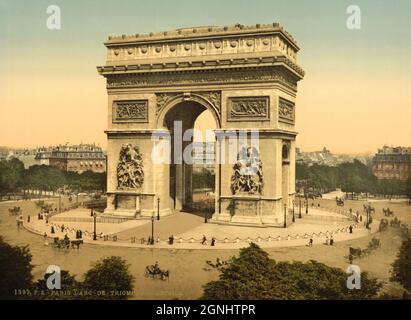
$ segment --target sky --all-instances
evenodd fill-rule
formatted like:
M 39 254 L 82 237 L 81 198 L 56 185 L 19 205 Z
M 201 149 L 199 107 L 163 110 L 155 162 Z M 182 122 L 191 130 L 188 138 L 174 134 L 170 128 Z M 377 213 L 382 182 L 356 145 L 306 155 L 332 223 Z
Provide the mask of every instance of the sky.
M 106 51 L 103 43 L 109 35 L 145 33 L 195 26 L 249 24 L 278 22 L 293 35 L 301 49 L 297 57 L 298 63 L 307 73 L 298 86 L 296 113 L 297 145 L 304 151 L 321 150 L 324 146 L 336 153 L 355 153 L 374 152 L 384 144 L 411 146 L 411 1 L 405 0 L 390 1 L 376 0 L 313 0 L 309 1 L 287 0 L 118 0 L 114 1 L 80 0 L 0 0 L 0 146 L 31 147 L 53 145 L 63 143 L 96 143 L 106 147 L 107 101 L 104 78 L 97 74 L 96 65 L 104 65 Z M 47 7 L 53 4 L 61 8 L 62 25 L 60 30 L 50 30 L 46 28 Z M 347 7 L 353 3 L 361 8 L 361 30 L 350 30 L 346 27 Z

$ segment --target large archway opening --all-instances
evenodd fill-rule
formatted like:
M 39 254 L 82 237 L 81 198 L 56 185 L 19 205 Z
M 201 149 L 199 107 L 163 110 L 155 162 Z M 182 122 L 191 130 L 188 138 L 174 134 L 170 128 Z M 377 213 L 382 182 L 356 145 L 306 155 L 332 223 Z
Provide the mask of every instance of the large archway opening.
M 171 160 L 169 174 L 169 194 L 172 208 L 176 211 L 183 211 L 198 214 L 213 213 L 215 204 L 215 189 L 216 181 L 215 158 L 215 140 L 214 131 L 218 126 L 216 122 L 215 117 L 210 110 L 199 102 L 191 101 L 183 101 L 176 104 L 165 113 L 163 125 L 169 130 L 171 138 Z

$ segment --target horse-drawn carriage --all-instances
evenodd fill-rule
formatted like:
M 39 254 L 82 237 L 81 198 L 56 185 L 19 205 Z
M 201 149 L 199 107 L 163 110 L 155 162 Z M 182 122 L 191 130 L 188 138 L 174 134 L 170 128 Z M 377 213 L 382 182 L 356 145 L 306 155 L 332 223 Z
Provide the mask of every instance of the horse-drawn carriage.
M 164 270 L 160 269 L 158 263 L 153 264 L 155 265 L 150 265 L 146 266 L 145 272 L 145 276 L 147 277 L 151 277 L 153 279 L 160 278 L 158 279 L 164 280 L 169 279 L 170 272 L 168 271 L 170 270 Z
M 387 209 L 383 208 L 383 213 L 385 217 L 394 217 L 394 212 L 388 208 Z
M 73 250 L 75 248 L 79 249 L 81 244 L 82 244 L 85 242 L 81 239 L 71 240 L 67 237 L 60 239 L 59 237 L 55 237 L 53 243 L 53 247 L 54 247 L 58 249 L 70 249 L 70 246 Z
M 363 258 L 367 256 L 372 253 L 372 251 L 377 249 L 381 247 L 381 243 L 380 239 L 374 238 L 372 238 L 370 242 L 368 244 L 366 249 L 357 248 L 349 247 L 349 254 L 348 258 L 350 262 L 354 259 L 358 259 Z
M 377 249 L 381 247 L 381 243 L 380 239 L 379 239 L 373 237 L 371 241 L 369 243 L 367 247 L 367 249 L 373 250 Z
M 9 215 L 13 216 L 17 216 L 21 214 L 21 208 L 16 206 L 12 208 L 10 208 L 8 209 L 9 213 Z

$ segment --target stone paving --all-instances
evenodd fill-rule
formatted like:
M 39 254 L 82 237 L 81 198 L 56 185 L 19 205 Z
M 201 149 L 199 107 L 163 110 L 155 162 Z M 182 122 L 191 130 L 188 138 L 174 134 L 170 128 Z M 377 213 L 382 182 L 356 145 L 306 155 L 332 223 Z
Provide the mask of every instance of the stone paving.
M 90 209 L 78 209 L 62 213 L 54 216 L 47 225 L 45 220 L 38 220 L 35 215 L 28 224 L 26 216 L 23 222 L 26 229 L 32 232 L 43 235 L 47 233 L 49 237 L 62 237 L 66 234 L 74 240 L 76 230 L 82 230 L 84 242 L 100 245 L 134 247 L 146 247 L 176 249 L 235 249 L 248 246 L 249 242 L 253 241 L 266 248 L 273 247 L 302 246 L 306 245 L 312 236 L 315 245 L 324 243 L 327 237 L 333 236 L 335 242 L 348 240 L 362 237 L 377 231 L 378 221 L 374 221 L 372 230 L 365 229 L 362 223 L 358 225 L 341 214 L 311 207 L 307 216 L 304 212 L 301 219 L 296 218 L 296 222 L 286 228 L 270 227 L 257 227 L 224 225 L 212 223 L 204 223 L 203 217 L 187 213 L 181 212 L 154 221 L 154 236 L 156 243 L 150 247 L 141 240 L 147 240 L 151 233 L 151 220 L 131 220 L 119 223 L 107 223 L 97 222 L 97 228 L 98 240 L 92 241 L 94 224 L 82 220 L 90 220 Z M 174 235 L 174 245 L 168 245 L 168 237 Z M 202 246 L 201 242 L 204 235 L 207 239 L 207 244 Z M 210 241 L 213 236 L 216 240 L 215 246 L 211 246 Z M 350 224 L 354 227 L 352 235 L 348 232 Z M 50 234 L 52 224 L 54 225 L 55 235 Z M 64 232 L 60 230 L 63 223 L 65 228 Z M 74 221 L 60 221 L 68 218 Z

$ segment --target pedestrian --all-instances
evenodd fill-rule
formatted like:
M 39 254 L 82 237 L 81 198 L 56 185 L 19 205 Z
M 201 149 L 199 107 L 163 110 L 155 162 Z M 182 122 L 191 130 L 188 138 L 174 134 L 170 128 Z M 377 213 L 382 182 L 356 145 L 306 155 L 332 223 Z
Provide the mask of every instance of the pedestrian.
M 152 240 L 150 235 L 148 238 L 147 244 L 150 245 L 152 244 Z
M 312 236 L 309 240 L 309 242 L 308 246 L 311 247 L 313 246 L 313 239 Z
M 205 235 L 203 235 L 202 242 L 201 243 L 202 245 L 206 245 L 207 243 L 207 239 Z
M 30 215 L 30 213 L 27 217 L 27 222 L 30 223 L 30 217 L 31 219 Z
M 211 246 L 215 246 L 215 243 L 216 241 L 214 237 L 212 237 L 211 242 Z
M 351 224 L 349 227 L 349 233 L 352 234 L 353 232 L 353 228 Z
M 61 231 L 63 234 L 64 230 L 64 223 L 61 227 Z
M 332 246 L 334 244 L 334 240 L 332 235 L 330 238 L 330 240 L 329 244 Z
M 51 234 L 55 234 L 54 226 L 51 226 Z
M 46 246 L 50 245 L 49 244 L 48 241 L 48 237 L 46 231 L 43 236 L 44 244 Z
M 329 242 L 329 238 L 327 235 L 325 244 L 327 245 L 331 244 Z
M 173 245 L 174 240 L 174 236 L 172 234 L 169 238 L 169 245 Z

